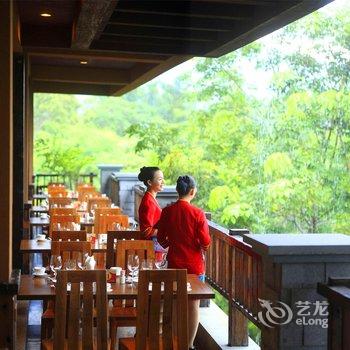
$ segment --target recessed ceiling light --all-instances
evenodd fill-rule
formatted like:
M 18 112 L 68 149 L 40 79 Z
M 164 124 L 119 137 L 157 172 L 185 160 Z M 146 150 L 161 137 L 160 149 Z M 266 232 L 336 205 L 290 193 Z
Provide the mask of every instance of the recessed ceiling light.
M 80 64 L 85 65 L 89 63 L 86 61 L 80 61 Z
M 49 13 L 41 13 L 40 16 L 43 17 L 50 17 L 53 16 Z

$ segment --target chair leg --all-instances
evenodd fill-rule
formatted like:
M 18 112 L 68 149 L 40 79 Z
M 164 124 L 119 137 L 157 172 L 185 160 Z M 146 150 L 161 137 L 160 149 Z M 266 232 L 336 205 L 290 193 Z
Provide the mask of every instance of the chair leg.
M 110 335 L 111 341 L 110 346 L 110 350 L 115 350 L 116 341 L 117 331 L 117 327 L 116 323 L 112 320 L 110 322 Z

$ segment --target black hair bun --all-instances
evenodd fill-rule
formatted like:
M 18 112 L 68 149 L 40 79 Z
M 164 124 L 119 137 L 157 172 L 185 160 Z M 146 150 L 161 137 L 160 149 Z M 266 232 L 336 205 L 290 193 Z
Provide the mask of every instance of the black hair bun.
M 194 178 L 190 176 L 186 175 L 182 176 L 179 176 L 177 180 L 177 182 L 176 189 L 180 196 L 182 196 L 187 195 L 190 191 L 192 189 L 196 187 L 196 184 Z
M 146 168 L 145 166 L 141 168 L 140 169 L 140 173 L 138 175 L 138 180 L 143 182 L 144 180 L 145 182 L 145 174 L 146 176 L 145 172 Z

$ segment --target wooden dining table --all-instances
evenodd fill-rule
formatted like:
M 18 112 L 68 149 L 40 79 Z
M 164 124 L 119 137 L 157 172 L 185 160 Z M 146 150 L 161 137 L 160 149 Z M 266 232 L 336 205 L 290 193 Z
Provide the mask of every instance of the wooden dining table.
M 41 277 L 35 277 L 31 275 L 21 275 L 17 298 L 19 300 L 49 300 L 55 298 L 55 287 L 51 286 L 49 281 L 45 278 Z M 191 289 L 188 293 L 189 299 L 211 299 L 215 298 L 214 292 L 207 283 L 199 281 L 197 275 L 189 274 L 187 276 L 187 281 L 190 283 Z M 137 299 L 137 283 L 129 284 L 131 283 L 121 284 L 118 276 L 115 283 L 111 283 L 111 290 L 107 292 L 109 299 Z

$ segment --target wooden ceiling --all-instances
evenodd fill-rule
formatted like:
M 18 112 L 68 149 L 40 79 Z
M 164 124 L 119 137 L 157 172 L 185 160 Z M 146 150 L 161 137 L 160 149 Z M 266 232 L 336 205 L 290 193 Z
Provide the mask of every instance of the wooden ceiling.
M 110 95 L 121 95 L 135 88 L 177 65 L 195 56 L 208 57 L 217 57 L 237 49 L 323 6 L 333 0 L 148 0 L 17 0 L 17 7 L 20 24 L 20 42 L 24 50 L 28 54 L 30 65 L 30 78 L 34 91 L 41 92 L 76 93 Z M 52 17 L 41 17 L 45 13 Z

